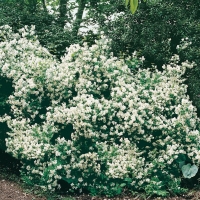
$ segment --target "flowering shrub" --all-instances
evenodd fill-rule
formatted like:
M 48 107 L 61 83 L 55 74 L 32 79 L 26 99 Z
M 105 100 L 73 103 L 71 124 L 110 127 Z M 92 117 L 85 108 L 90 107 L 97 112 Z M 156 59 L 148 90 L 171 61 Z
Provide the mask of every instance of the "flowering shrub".
M 200 160 L 199 142 L 200 138 L 199 129 L 199 120 L 196 114 L 196 110 L 186 93 L 187 88 L 181 77 L 184 73 L 187 67 L 192 67 L 194 63 L 184 62 L 178 66 L 178 55 L 173 56 L 170 64 L 164 65 L 162 71 L 139 68 L 141 61 L 133 57 L 124 60 L 114 57 L 109 47 L 110 41 L 103 36 L 100 40 L 90 47 L 86 43 L 82 46 L 72 44 L 60 62 L 56 61 L 38 42 L 35 37 L 33 28 L 29 30 L 26 28 L 21 30 L 21 34 L 14 34 L 8 25 L 0 28 L 0 33 L 3 40 L 0 44 L 0 71 L 1 75 L 12 79 L 14 90 L 8 101 L 11 106 L 11 114 L 3 116 L 0 121 L 6 121 L 11 131 L 7 133 L 10 137 L 6 139 L 7 151 L 17 158 L 21 159 L 23 166 L 20 172 L 27 183 L 39 185 L 45 190 L 53 191 L 60 186 L 59 181 L 63 180 L 70 184 L 72 189 L 88 189 L 93 195 L 100 194 L 113 195 L 120 194 L 125 187 L 131 190 L 144 190 L 149 195 L 155 195 L 165 196 L 169 193 L 180 193 L 185 190 L 179 186 L 183 175 L 179 164 L 191 164 L 199 166 Z

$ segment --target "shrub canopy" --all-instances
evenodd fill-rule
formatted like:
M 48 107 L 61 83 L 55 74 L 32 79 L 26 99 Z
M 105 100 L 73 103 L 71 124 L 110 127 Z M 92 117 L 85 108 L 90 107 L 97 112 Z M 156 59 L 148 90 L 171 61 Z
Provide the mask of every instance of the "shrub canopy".
M 177 55 L 173 56 L 169 64 L 163 65 L 163 72 L 156 69 L 141 69 L 142 59 L 138 59 L 133 56 L 125 60 L 114 57 L 110 49 L 110 40 L 103 36 L 93 46 L 83 45 L 71 45 L 60 62 L 55 59 L 45 48 L 41 47 L 34 34 L 34 28 L 30 29 L 26 27 L 20 30 L 20 34 L 13 33 L 9 26 L 2 26 L 0 30 L 1 39 L 0 48 L 0 75 L 12 80 L 14 91 L 9 97 L 8 102 L 11 107 L 11 112 L 1 117 L 1 121 L 7 123 L 10 130 L 6 139 L 7 151 L 22 161 L 23 165 L 21 172 L 23 178 L 27 183 L 39 185 L 45 190 L 54 191 L 55 188 L 60 187 L 60 180 L 64 180 L 74 189 L 87 189 L 94 195 L 98 194 L 115 195 L 121 193 L 124 187 L 134 190 L 145 190 L 147 194 L 165 196 L 169 193 L 180 193 L 184 191 L 180 186 L 182 174 L 180 165 L 191 164 L 200 165 L 199 143 L 200 139 L 199 128 L 199 120 L 196 113 L 196 109 L 186 94 L 187 88 L 182 77 L 188 67 L 193 67 L 193 63 L 185 62 L 180 63 Z

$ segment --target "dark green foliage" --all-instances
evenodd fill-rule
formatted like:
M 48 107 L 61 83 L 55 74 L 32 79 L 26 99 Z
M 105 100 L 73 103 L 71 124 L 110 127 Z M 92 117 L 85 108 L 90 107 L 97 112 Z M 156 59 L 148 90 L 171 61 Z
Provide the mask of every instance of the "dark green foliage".
M 26 25 L 30 26 L 31 25 L 35 25 L 36 31 L 36 33 L 41 44 L 48 49 L 51 53 L 55 55 L 59 58 L 65 53 L 66 49 L 66 47 L 69 47 L 71 43 L 76 42 L 76 37 L 73 37 L 73 36 L 70 31 L 64 29 L 56 18 L 56 16 L 50 15 L 42 10 L 38 10 L 38 11 L 34 13 L 30 13 L 26 8 L 26 6 L 24 9 L 17 5 L 17 6 L 8 5 L 4 5 L 2 10 L 0 12 L 0 26 L 3 25 L 7 24 L 9 25 L 16 31 Z
M 117 56 L 122 52 L 126 54 L 131 54 L 136 50 L 140 56 L 145 56 L 145 66 L 150 67 L 152 63 L 156 65 L 160 68 L 164 63 L 168 63 L 172 55 L 179 53 L 181 61 L 187 60 L 197 62 L 197 67 L 187 72 L 188 93 L 196 106 L 200 109 L 200 102 L 199 98 L 200 92 L 200 70 L 198 66 L 200 66 L 200 41 L 199 37 L 200 33 L 200 0 L 185 1 L 185 0 L 168 1 L 158 0 L 157 3 L 149 3 L 153 1 L 141 2 L 136 13 L 133 15 L 127 10 L 121 0 L 106 2 L 108 1 L 88 1 L 87 8 L 89 8 L 87 18 L 93 18 L 94 22 L 99 24 L 101 30 L 102 30 L 113 39 L 113 50 Z M 13 1 L 5 0 L 0 2 L 1 9 L 0 12 L 0 25 L 8 24 L 16 31 L 26 25 L 35 25 L 38 38 L 42 45 L 46 47 L 50 52 L 59 58 L 65 53 L 66 47 L 73 43 L 78 43 L 82 42 L 82 36 L 78 37 L 74 34 L 72 34 L 72 30 L 67 30 L 63 28 L 63 20 L 58 16 L 49 14 L 43 9 L 31 0 L 24 4 L 24 1 Z M 181 39 L 187 36 L 192 43 L 192 45 L 181 52 L 177 52 L 176 46 L 180 44 Z M 113 22 L 109 17 L 114 12 L 115 13 L 124 12 L 126 13 Z M 85 41 L 88 41 L 92 44 L 97 37 L 90 32 L 85 38 Z M 62 1 L 66 3 L 68 1 Z
M 6 172 L 5 175 L 8 176 L 7 179 L 13 178 L 12 177 L 13 174 L 17 175 L 17 180 L 19 180 L 19 176 L 20 174 L 19 172 L 21 165 L 20 161 L 14 158 L 10 155 L 4 151 L 0 149 L 0 165 L 1 175 L 2 177 L 2 172 L 4 171 Z M 12 176 L 11 174 L 12 172 Z
M 11 81 L 4 78 L 0 76 L 0 116 L 4 115 L 5 114 L 10 112 L 10 107 L 6 101 L 7 101 L 8 97 L 12 92 L 13 90 L 12 86 Z M 6 123 L 1 123 L 0 121 L 0 149 L 6 150 L 5 139 L 7 136 L 6 132 L 8 131 L 8 127 L 7 127 Z
M 179 54 L 181 61 L 187 60 L 196 62 L 197 67 L 188 71 L 187 75 L 188 93 L 196 106 L 197 106 L 200 111 L 200 102 L 199 98 L 200 92 L 200 48 L 199 50 L 200 42 L 200 1 L 198 0 L 187 1 L 183 0 L 169 1 L 164 1 L 160 0 L 155 3 L 149 3 L 150 1 L 140 3 L 137 12 L 133 15 L 129 13 L 122 14 L 117 20 L 111 21 L 106 25 L 100 27 L 105 33 L 107 35 L 113 39 L 113 50 L 117 56 L 122 52 L 126 54 L 131 54 L 135 51 L 137 51 L 139 56 L 145 56 L 145 66 L 150 67 L 152 63 L 158 66 L 161 71 L 162 64 L 168 63 L 173 54 Z M 185 38 L 188 37 L 192 44 L 184 50 L 178 52 L 176 47 L 180 44 L 182 38 Z

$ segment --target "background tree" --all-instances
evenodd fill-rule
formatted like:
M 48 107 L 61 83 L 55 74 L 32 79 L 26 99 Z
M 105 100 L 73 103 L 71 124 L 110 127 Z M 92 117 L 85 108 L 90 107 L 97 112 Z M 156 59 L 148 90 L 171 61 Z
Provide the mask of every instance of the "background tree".
M 16 31 L 26 25 L 35 25 L 38 38 L 42 45 L 49 49 L 50 52 L 55 55 L 59 58 L 65 53 L 66 47 L 69 47 L 73 43 L 78 43 L 82 41 L 83 37 L 80 37 L 79 30 L 83 21 L 83 13 L 87 5 L 87 10 L 89 7 L 90 1 L 84 0 L 73 1 L 67 0 L 54 1 L 36 0 L 27 0 L 13 1 L 5 0 L 0 2 L 1 9 L 0 14 L 1 18 L 0 21 L 0 25 L 8 24 Z

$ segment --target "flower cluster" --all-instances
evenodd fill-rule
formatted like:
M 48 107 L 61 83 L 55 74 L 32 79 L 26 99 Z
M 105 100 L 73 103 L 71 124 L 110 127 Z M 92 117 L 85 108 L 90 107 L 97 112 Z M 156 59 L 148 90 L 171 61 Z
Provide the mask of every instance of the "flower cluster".
M 188 45 L 189 47 L 192 43 L 191 40 L 190 42 L 188 37 L 184 38 L 182 38 L 180 43 L 181 44 L 177 46 L 177 50 L 183 50 L 187 48 L 188 48 Z
M 0 121 L 6 121 L 10 129 L 9 137 L 6 141 L 7 151 L 15 157 L 20 158 L 23 163 L 22 174 L 27 182 L 39 185 L 45 190 L 53 190 L 60 187 L 59 180 L 63 180 L 69 183 L 73 189 L 87 189 L 94 194 L 104 194 L 111 195 L 120 193 L 124 187 L 134 190 L 144 190 L 149 194 L 159 194 L 158 190 L 176 193 L 181 192 L 180 185 L 181 171 L 178 166 L 180 161 L 184 157 L 183 161 L 200 165 L 199 140 L 200 142 L 199 123 L 195 108 L 186 93 L 187 87 L 183 82 L 182 77 L 187 67 L 192 67 L 193 63 L 185 62 L 178 66 L 178 55 L 172 57 L 171 63 L 163 66 L 163 71 L 145 69 L 141 69 L 136 66 L 129 66 L 139 63 L 135 57 L 125 60 L 114 57 L 109 47 L 110 41 L 104 36 L 92 46 L 84 45 L 71 45 L 60 62 L 56 61 L 38 42 L 34 36 L 33 30 L 23 29 L 20 34 L 14 34 L 8 26 L 0 28 L 3 40 L 0 44 L 0 74 L 13 80 L 14 93 L 8 98 L 13 112 L 3 117 Z M 137 69 L 133 74 L 132 69 Z

